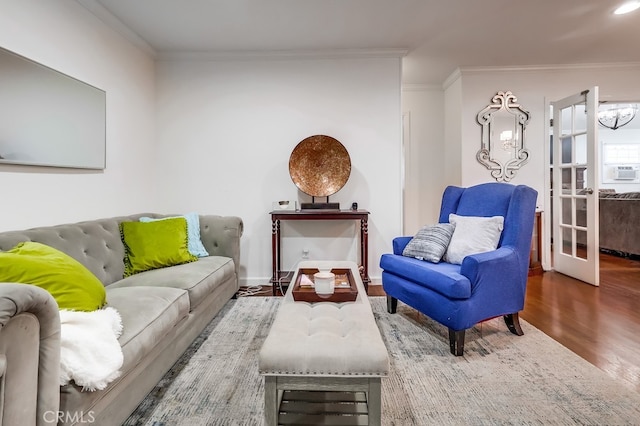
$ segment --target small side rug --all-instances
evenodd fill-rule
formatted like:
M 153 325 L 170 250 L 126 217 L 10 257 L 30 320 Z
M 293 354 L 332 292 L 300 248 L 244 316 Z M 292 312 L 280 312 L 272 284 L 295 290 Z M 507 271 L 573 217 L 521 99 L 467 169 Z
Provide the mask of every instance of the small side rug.
M 531 325 L 521 320 L 524 336 L 511 335 L 501 318 L 487 321 L 467 331 L 464 357 L 450 355 L 446 328 L 402 304 L 398 305 L 398 313 L 393 315 L 386 313 L 386 298 L 370 297 L 377 323 L 390 355 L 392 373 L 382 380 L 382 425 L 637 425 L 640 421 L 640 395 L 627 383 L 617 381 L 564 347 Z M 248 297 L 230 301 L 209 325 L 124 424 L 128 426 L 139 425 L 169 426 L 180 425 L 263 425 L 264 380 L 258 373 L 258 354 L 281 300 L 273 297 Z

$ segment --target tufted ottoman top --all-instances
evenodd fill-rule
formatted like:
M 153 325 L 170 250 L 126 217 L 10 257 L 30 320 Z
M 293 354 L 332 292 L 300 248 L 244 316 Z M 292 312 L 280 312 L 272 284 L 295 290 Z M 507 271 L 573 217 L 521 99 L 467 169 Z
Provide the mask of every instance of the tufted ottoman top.
M 356 278 L 359 294 L 356 302 L 336 303 L 325 302 L 321 303 L 294 302 L 290 290 L 286 295 L 278 312 L 260 353 L 259 362 L 260 373 L 266 375 L 342 376 L 373 376 L 378 377 L 387 375 L 389 370 L 389 360 L 387 351 L 377 326 L 355 264 L 352 262 L 333 262 L 332 267 L 344 267 L 347 263 Z M 317 261 L 313 266 L 299 264 L 299 268 L 316 267 Z

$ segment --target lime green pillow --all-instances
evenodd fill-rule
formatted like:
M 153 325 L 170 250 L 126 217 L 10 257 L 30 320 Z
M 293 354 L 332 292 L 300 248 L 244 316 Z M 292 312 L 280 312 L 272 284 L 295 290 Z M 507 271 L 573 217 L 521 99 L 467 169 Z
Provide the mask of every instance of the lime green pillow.
M 144 271 L 196 261 L 198 257 L 193 255 L 188 251 L 187 222 L 184 216 L 160 221 L 148 222 L 121 222 L 120 227 L 121 235 L 125 248 L 125 256 L 124 261 L 125 267 L 124 276 L 126 277 Z
M 93 311 L 103 307 L 106 302 L 106 292 L 104 286 L 97 277 L 82 264 L 70 256 L 49 246 L 35 242 L 22 242 L 6 252 L 0 252 L 0 282 L 11 282 L 35 285 L 50 292 L 58 304 L 59 309 L 82 311 Z

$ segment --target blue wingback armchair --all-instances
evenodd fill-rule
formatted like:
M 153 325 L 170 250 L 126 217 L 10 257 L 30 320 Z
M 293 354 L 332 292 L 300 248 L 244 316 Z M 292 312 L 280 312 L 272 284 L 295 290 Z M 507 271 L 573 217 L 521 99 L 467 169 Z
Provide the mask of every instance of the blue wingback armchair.
M 449 328 L 450 352 L 457 356 L 463 355 L 465 330 L 484 320 L 502 315 L 510 331 L 518 336 L 523 334 L 519 323 L 518 312 L 523 310 L 537 195 L 537 191 L 527 186 L 502 183 L 486 183 L 466 188 L 450 186 L 444 190 L 439 219 L 440 224 L 449 222 L 449 214 L 453 213 L 462 216 L 504 216 L 504 227 L 496 250 L 465 256 L 460 265 L 445 262 L 433 263 L 401 255 L 412 237 L 398 237 L 393 240 L 393 254 L 383 254 L 380 263 L 383 287 L 387 295 L 388 313 L 396 313 L 398 299 Z

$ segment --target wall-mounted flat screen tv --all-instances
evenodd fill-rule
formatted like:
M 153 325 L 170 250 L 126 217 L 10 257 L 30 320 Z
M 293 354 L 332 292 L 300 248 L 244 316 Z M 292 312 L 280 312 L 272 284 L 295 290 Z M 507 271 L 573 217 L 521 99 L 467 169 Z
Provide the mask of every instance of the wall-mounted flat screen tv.
M 105 169 L 106 163 L 106 93 L 102 90 L 7 50 L 0 48 L 0 164 L 12 164 L 91 169 Z

